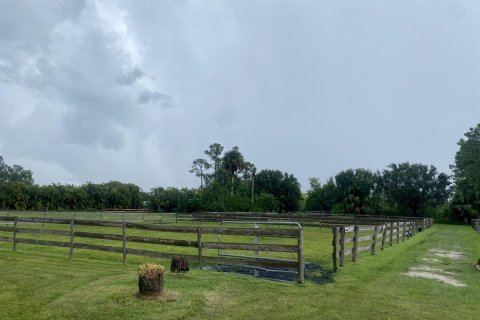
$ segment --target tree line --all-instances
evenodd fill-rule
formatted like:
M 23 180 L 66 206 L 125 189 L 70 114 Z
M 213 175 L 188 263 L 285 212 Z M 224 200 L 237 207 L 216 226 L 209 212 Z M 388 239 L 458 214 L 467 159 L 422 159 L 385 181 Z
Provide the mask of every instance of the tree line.
M 247 161 L 237 146 L 224 152 L 224 146 L 214 142 L 204 152 L 205 158 L 200 158 L 193 160 L 190 172 L 200 179 L 200 187 L 195 189 L 155 188 L 150 192 L 147 203 L 152 211 L 174 211 L 183 212 L 206 211 L 216 211 L 220 212 L 231 211 L 274 212 L 291 212 L 300 210 L 302 194 L 300 184 L 293 175 L 279 170 L 267 169 L 257 172 L 256 166 L 251 162 Z
M 411 164 L 407 162 L 398 164 L 391 164 L 382 172 L 375 172 L 365 169 L 350 169 L 342 171 L 322 184 L 316 179 L 310 179 L 311 188 L 308 192 L 306 203 L 306 210 L 312 211 L 319 210 L 331 211 L 335 213 L 362 214 L 378 214 L 403 216 L 434 215 L 436 210 L 446 203 L 450 196 L 450 184 L 449 177 L 444 173 L 438 173 L 436 167 L 420 164 Z
M 442 221 L 467 220 L 480 217 L 480 123 L 475 128 L 471 128 L 458 143 L 459 147 L 454 159 L 451 176 L 438 172 L 435 166 L 409 162 L 392 164 L 382 171 L 373 172 L 362 168 L 343 170 L 323 183 L 317 178 L 311 178 L 309 191 L 302 194 L 299 182 L 292 174 L 274 169 L 257 170 L 256 166 L 247 160 L 236 146 L 229 150 L 217 143 L 211 144 L 204 152 L 204 157 L 193 160 L 190 172 L 199 178 L 199 188 L 156 187 L 145 193 L 136 184 L 113 181 L 101 184 L 87 183 L 80 186 L 57 184 L 42 186 L 34 184 L 33 173 L 18 165 L 8 166 L 0 155 L 0 205 L 1 209 L 20 210 L 46 209 L 51 210 L 103 210 L 109 208 L 123 209 L 130 208 L 145 208 L 157 212 L 236 211 L 269 212 L 330 211 L 334 213 L 430 216 Z

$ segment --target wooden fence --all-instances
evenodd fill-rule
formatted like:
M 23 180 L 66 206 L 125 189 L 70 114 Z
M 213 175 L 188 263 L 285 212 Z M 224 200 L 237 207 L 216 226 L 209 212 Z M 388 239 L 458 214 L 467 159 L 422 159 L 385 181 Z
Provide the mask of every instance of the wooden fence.
M 346 226 L 332 226 L 333 235 L 332 244 L 333 249 L 332 256 L 334 273 L 338 266 L 343 267 L 347 256 L 351 255 L 352 262 L 356 262 L 360 252 L 368 252 L 374 256 L 378 250 L 384 250 L 385 247 L 392 246 L 406 240 L 413 236 L 419 231 L 423 230 L 432 226 L 433 222 L 432 218 L 425 218 L 420 221 L 417 219 L 410 220 L 404 219 L 380 224 L 368 225 L 357 224 Z M 354 234 L 350 237 L 347 237 L 348 234 Z
M 243 212 L 206 212 L 186 214 L 177 214 L 181 219 L 194 221 L 211 222 L 219 222 L 227 220 L 250 221 L 293 221 L 298 222 L 305 226 L 330 226 L 336 224 L 340 225 L 360 223 L 361 224 L 382 224 L 391 221 L 403 220 L 407 219 L 412 220 L 416 220 L 419 227 L 425 229 L 431 226 L 433 219 L 429 218 L 421 218 L 394 216 L 372 215 L 359 215 L 337 214 L 331 214 L 323 212 L 309 212 L 287 213 L 265 213 Z
M 28 211 L 22 212 L 0 212 L 0 216 L 22 216 L 37 217 L 46 219 L 51 218 L 77 218 L 89 220 L 108 221 L 115 221 L 119 222 L 123 221 L 153 224 L 180 224 L 200 222 L 243 221 L 253 221 L 266 222 L 273 221 L 298 222 L 304 226 L 336 226 L 361 224 L 365 225 L 374 224 L 383 224 L 393 221 L 405 219 L 416 219 L 418 225 L 424 229 L 428 228 L 434 220 L 427 218 L 419 218 L 373 215 L 362 215 L 332 214 L 325 212 L 272 213 L 244 212 L 208 212 L 186 213 L 158 213 L 148 212 L 144 210 L 124 210 L 121 211 L 79 212 L 32 212 Z
M 281 228 L 256 228 L 220 227 L 165 226 L 136 223 L 124 221 L 120 222 L 72 219 L 16 217 L 0 217 L 0 221 L 7 222 L 6 226 L 0 226 L 0 241 L 11 242 L 14 252 L 19 244 L 25 244 L 62 247 L 68 247 L 70 259 L 76 249 L 83 249 L 122 253 L 124 264 L 128 255 L 135 255 L 159 258 L 170 258 L 174 256 L 181 256 L 190 260 L 196 261 L 200 264 L 214 264 L 270 268 L 279 268 L 296 271 L 298 275 L 298 282 L 304 283 L 303 232 L 301 226 L 297 229 Z M 231 236 L 240 236 L 241 241 L 252 236 L 258 241 L 259 237 L 276 238 L 291 238 L 295 244 L 259 244 L 261 243 L 205 241 L 203 236 L 207 234 Z M 197 248 L 195 255 L 175 252 L 164 252 L 131 248 L 127 247 L 127 243 L 137 243 Z M 130 229 L 159 232 L 188 234 L 196 234 L 196 240 L 182 240 L 178 239 L 128 235 Z M 254 256 L 215 256 L 202 254 L 206 249 L 231 250 L 254 252 Z M 77 238 L 86 238 L 119 241 L 122 246 L 111 246 L 78 242 Z M 95 232 L 75 231 L 76 226 L 107 227 L 116 230 L 116 234 Z M 69 241 L 64 241 L 24 238 L 18 236 L 22 234 L 56 236 L 68 237 Z M 258 252 L 288 253 L 296 254 L 297 259 L 284 259 L 272 257 L 260 257 Z M 50 225 L 56 227 L 52 229 L 40 228 L 40 225 Z M 59 225 L 70 226 L 58 231 Z M 10 236 L 5 236 L 6 232 Z
M 480 219 L 472 219 L 471 222 L 472 228 L 478 232 L 480 232 Z

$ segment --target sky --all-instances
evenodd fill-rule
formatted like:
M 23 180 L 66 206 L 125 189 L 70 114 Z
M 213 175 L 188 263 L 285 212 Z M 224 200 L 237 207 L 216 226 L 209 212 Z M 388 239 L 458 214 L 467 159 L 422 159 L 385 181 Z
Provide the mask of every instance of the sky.
M 428 164 L 448 173 L 458 147 L 456 143 L 468 129 L 480 122 L 480 1 L 445 0 L 312 0 L 144 1 L 44 0 L 0 0 L 0 154 L 8 165 L 18 164 L 33 171 L 37 184 L 122 181 L 135 183 L 146 191 L 155 186 L 196 187 L 201 182 L 189 170 L 194 159 L 205 157 L 204 152 L 210 144 L 219 143 L 228 150 L 237 145 L 247 161 L 255 164 L 258 169 L 276 169 L 293 174 L 307 191 L 309 177 L 319 177 L 321 182 L 348 168 L 383 170 L 391 163 L 410 162 Z

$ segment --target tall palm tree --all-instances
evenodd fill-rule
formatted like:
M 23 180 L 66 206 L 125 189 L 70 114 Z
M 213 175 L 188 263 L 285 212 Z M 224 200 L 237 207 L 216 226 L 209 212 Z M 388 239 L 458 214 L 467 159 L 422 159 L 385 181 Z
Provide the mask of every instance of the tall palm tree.
M 233 196 L 234 181 L 236 176 L 236 173 L 244 169 L 245 163 L 243 156 L 240 152 L 238 148 L 236 146 L 229 151 L 224 154 L 223 160 L 222 164 L 223 168 L 229 172 L 231 176 L 231 196 Z

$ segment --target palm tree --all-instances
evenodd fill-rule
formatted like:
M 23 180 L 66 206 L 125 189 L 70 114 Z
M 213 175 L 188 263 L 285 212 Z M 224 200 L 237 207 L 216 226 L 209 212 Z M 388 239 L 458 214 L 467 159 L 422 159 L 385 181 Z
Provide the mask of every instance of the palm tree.
M 226 152 L 224 155 L 222 164 L 223 168 L 229 172 L 231 176 L 231 196 L 233 196 L 234 181 L 236 176 L 236 173 L 244 169 L 245 163 L 243 156 L 239 151 L 238 147 L 234 146 L 231 151 Z

